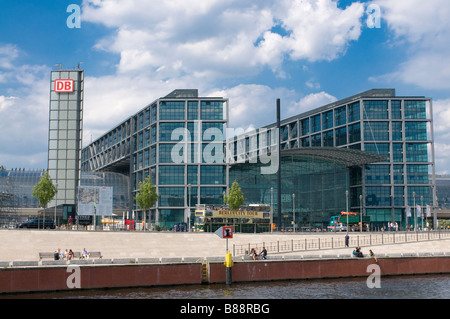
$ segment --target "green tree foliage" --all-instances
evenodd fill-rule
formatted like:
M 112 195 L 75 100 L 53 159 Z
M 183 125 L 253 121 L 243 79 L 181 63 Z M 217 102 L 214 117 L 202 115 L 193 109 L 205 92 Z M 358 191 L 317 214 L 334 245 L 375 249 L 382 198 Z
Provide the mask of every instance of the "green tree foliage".
M 244 196 L 242 191 L 239 185 L 236 180 L 233 183 L 229 193 L 229 196 L 224 195 L 224 202 L 228 204 L 230 209 L 232 210 L 236 210 L 240 208 L 240 207 L 244 202 Z
M 158 198 L 158 195 L 156 191 L 156 187 L 152 184 L 150 177 L 148 176 L 144 181 L 139 182 L 139 191 L 135 198 L 137 203 L 141 209 L 146 210 L 147 210 L 154 206 Z
M 47 204 L 53 199 L 57 192 L 56 186 L 53 183 L 47 171 L 41 178 L 39 182 L 33 187 L 32 192 L 33 197 L 37 198 L 41 207 L 46 208 Z

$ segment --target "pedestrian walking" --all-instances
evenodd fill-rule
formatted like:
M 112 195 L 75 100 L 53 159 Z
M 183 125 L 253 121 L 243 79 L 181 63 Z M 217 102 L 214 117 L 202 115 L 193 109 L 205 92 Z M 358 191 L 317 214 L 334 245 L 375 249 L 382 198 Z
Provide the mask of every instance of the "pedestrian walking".
M 349 247 L 349 237 L 348 232 L 345 237 L 345 246 L 348 247 Z

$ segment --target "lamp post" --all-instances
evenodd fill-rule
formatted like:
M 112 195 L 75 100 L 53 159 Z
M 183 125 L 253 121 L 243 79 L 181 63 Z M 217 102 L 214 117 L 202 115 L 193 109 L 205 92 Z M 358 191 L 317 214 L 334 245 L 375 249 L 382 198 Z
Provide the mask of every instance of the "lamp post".
M 189 233 L 191 230 L 190 224 L 191 208 L 191 184 L 188 184 L 188 207 L 189 205 L 188 210 L 188 215 L 187 217 Z
M 417 209 L 415 203 L 415 192 L 413 192 L 413 198 L 414 214 L 414 228 L 416 232 L 417 230 Z
M 293 230 L 295 233 L 295 195 L 294 193 L 292 194 L 293 198 Z
M 421 196 L 421 212 L 420 210 L 421 216 L 420 214 L 421 218 L 421 229 L 423 232 L 424 227 L 423 222 L 423 216 L 424 218 L 423 213 L 423 196 Z
M 348 233 L 349 229 L 349 224 L 348 226 L 349 219 L 348 214 L 349 216 L 348 207 L 348 194 L 349 194 L 348 190 L 345 191 L 346 197 L 346 207 L 347 221 L 346 230 Z
M 272 186 L 270 189 L 271 194 L 271 198 L 270 215 L 270 231 L 272 234 L 273 230 L 272 228 L 273 222 L 273 190 L 274 190 Z
M 360 200 L 360 216 L 361 224 L 360 231 L 362 234 L 363 225 L 362 210 L 362 198 L 363 196 L 361 195 L 359 196 Z
M 54 217 L 54 223 L 56 228 L 57 220 L 56 222 L 57 217 L 57 213 L 56 210 L 57 206 L 57 202 L 55 198 L 55 202 Z M 57 190 L 58 183 L 55 183 L 55 186 Z

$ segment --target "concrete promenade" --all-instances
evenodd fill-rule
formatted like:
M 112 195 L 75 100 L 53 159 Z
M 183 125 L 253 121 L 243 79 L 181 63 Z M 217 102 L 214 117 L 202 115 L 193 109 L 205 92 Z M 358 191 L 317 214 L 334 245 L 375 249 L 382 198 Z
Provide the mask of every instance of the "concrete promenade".
M 85 248 L 89 251 L 101 251 L 104 259 L 125 258 L 194 257 L 225 257 L 226 240 L 220 238 L 212 233 L 145 232 L 133 231 L 112 232 L 104 231 L 78 231 L 56 230 L 0 230 L 0 261 L 35 261 L 39 259 L 38 252 L 53 252 L 59 248 L 80 251 Z M 313 240 L 319 237 L 325 241 L 326 239 L 343 240 L 345 233 L 301 233 L 245 234 L 235 233 L 233 239 L 229 239 L 229 251 L 233 249 L 233 244 L 237 246 L 241 245 L 253 247 L 257 244 L 268 243 L 306 240 Z M 401 253 L 426 253 L 443 252 L 450 253 L 450 234 L 446 234 L 447 239 L 389 244 L 361 245 L 364 254 L 371 249 L 378 255 Z M 321 249 L 310 249 L 306 251 L 281 252 L 277 255 L 350 254 L 355 247 L 351 246 L 347 248 Z M 350 237 L 353 242 L 358 233 L 350 233 Z M 269 250 L 269 255 L 276 253 Z M 374 236 L 381 233 L 373 233 Z

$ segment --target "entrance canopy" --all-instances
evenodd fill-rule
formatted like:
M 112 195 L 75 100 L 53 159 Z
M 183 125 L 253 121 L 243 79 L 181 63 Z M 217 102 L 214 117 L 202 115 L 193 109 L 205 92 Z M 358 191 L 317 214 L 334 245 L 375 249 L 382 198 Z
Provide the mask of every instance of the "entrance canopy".
M 360 166 L 372 163 L 387 161 L 388 159 L 383 156 L 371 153 L 353 149 L 344 148 L 322 147 L 305 147 L 303 148 L 299 148 L 284 150 L 280 151 L 282 156 L 300 156 L 313 157 L 331 161 L 339 163 L 347 166 L 348 167 L 356 166 Z

